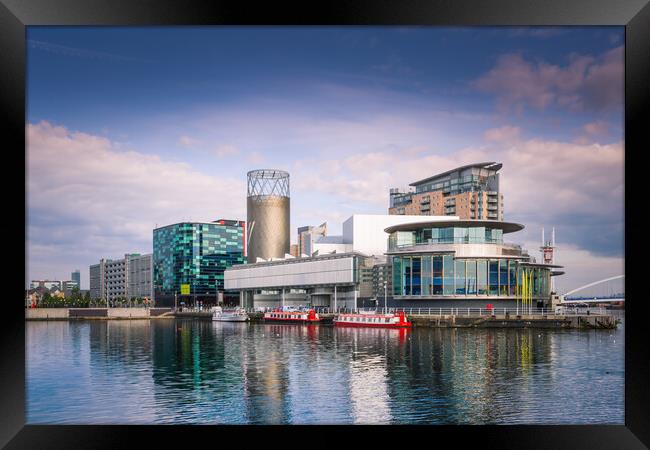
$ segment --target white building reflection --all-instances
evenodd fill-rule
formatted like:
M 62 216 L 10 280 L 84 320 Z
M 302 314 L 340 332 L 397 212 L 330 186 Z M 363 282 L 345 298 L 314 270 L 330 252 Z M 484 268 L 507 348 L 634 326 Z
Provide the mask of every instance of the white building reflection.
M 391 422 L 392 418 L 388 385 L 389 379 L 387 368 L 386 352 L 389 345 L 396 345 L 404 338 L 400 330 L 361 328 L 340 329 L 341 334 L 351 334 L 352 352 L 349 366 L 350 380 L 350 397 L 352 409 L 352 419 L 355 424 L 387 424 Z

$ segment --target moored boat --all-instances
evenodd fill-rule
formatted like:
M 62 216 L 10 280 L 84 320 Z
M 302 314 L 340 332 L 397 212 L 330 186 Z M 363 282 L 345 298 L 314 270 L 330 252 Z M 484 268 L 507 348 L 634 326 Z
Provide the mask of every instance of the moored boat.
M 362 327 L 387 328 L 398 328 L 409 327 L 412 325 L 406 318 L 405 314 L 401 311 L 395 314 L 391 313 L 387 314 L 361 314 L 357 313 L 339 314 L 333 320 L 334 325 L 339 326 Z
M 224 311 L 221 307 L 217 306 L 212 308 L 212 321 L 237 322 L 244 322 L 249 319 L 247 314 L 244 310 L 240 308 L 236 308 L 233 310 L 228 310 Z
M 313 310 L 297 311 L 284 311 L 280 309 L 272 311 L 264 313 L 264 321 L 296 323 L 317 323 L 321 320 L 318 313 Z

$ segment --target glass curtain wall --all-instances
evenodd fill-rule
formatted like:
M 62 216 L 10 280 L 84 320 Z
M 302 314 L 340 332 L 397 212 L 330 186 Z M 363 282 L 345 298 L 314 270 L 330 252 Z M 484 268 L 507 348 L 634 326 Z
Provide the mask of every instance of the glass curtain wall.
M 521 267 L 517 261 L 504 259 L 497 260 L 479 259 L 454 259 L 452 254 L 439 255 L 393 256 L 393 295 L 422 296 L 439 295 L 452 296 L 456 295 L 465 296 L 488 296 L 513 297 L 520 293 L 517 288 L 521 286 L 523 272 L 532 274 L 532 287 L 534 296 L 549 296 L 550 270 L 536 267 Z
M 503 243 L 503 234 L 502 230 L 483 227 L 448 227 L 444 228 L 428 228 L 412 231 L 399 231 L 391 233 L 389 237 L 389 247 L 391 250 L 403 247 L 409 247 L 420 244 L 455 243 Z

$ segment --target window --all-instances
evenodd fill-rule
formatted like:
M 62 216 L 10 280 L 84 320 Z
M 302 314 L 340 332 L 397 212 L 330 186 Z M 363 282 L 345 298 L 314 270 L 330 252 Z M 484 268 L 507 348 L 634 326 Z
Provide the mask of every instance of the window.
M 441 295 L 443 292 L 443 257 L 439 255 L 433 255 L 432 258 L 432 266 L 433 274 L 432 281 L 431 294 L 436 295 Z
M 412 265 L 411 286 L 411 295 L 421 295 L 421 257 L 412 257 Z
M 455 291 L 456 295 L 465 295 L 466 291 L 466 287 L 465 283 L 466 267 L 465 260 L 455 260 Z
M 444 295 L 454 295 L 454 262 L 453 255 L 449 254 L 443 256 L 443 291 Z
M 394 256 L 393 259 L 393 295 L 403 295 L 403 287 L 402 260 L 400 256 Z
M 489 295 L 498 295 L 498 260 L 489 260 Z
M 480 295 L 486 295 L 488 292 L 488 260 L 477 260 L 477 293 Z
M 466 264 L 467 294 L 470 295 L 476 295 L 477 291 L 477 277 L 476 260 L 467 260 Z
M 404 295 L 411 295 L 411 273 L 412 269 L 411 264 L 411 257 L 403 257 L 404 283 Z
M 516 283 L 516 263 L 514 260 L 510 260 L 509 263 L 509 295 L 513 296 L 515 295 Z
M 508 261 L 504 259 L 499 260 L 499 295 L 508 295 Z
M 428 255 L 422 257 L 422 273 L 421 278 L 422 282 L 421 285 L 422 295 L 430 295 L 432 292 L 432 280 L 431 276 L 432 272 L 432 267 L 431 265 L 432 257 Z

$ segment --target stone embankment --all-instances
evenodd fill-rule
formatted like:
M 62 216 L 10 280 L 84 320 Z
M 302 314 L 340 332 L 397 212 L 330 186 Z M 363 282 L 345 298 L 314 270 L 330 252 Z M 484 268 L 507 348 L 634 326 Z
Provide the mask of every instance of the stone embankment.
M 163 318 L 172 318 L 172 308 L 32 308 L 25 309 L 25 320 L 65 320 L 88 319 L 140 319 Z
M 523 328 L 584 329 L 614 329 L 617 325 L 616 317 L 609 315 L 570 315 L 566 316 L 550 314 L 546 316 L 535 315 L 485 316 L 439 315 L 417 315 L 407 316 L 409 321 L 416 327 L 491 328 Z

